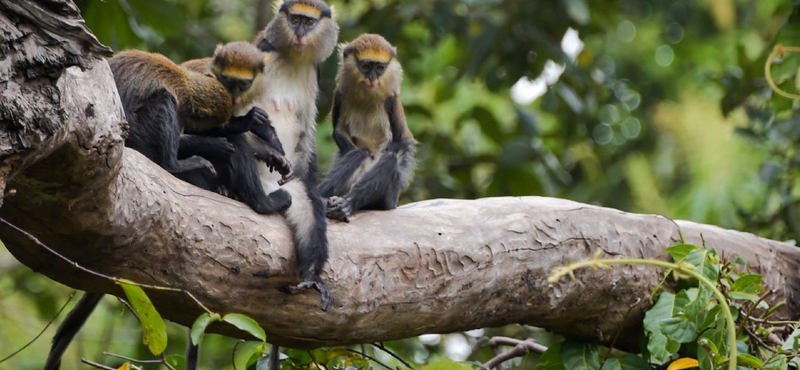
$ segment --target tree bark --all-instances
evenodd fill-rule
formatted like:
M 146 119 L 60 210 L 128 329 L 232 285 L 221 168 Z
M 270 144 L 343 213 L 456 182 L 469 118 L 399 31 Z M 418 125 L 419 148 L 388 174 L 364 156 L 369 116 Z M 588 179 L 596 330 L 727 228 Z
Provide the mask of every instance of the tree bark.
M 680 241 L 680 230 L 691 243 L 705 243 L 727 257 L 737 254 L 747 259 L 775 293 L 771 299 L 788 301 L 779 316 L 790 319 L 800 308 L 800 249 L 744 233 L 652 215 L 640 215 L 558 199 L 532 197 L 467 200 L 431 200 L 403 206 L 394 211 L 357 213 L 349 223 L 329 223 L 331 259 L 323 275 L 334 295 L 331 310 L 322 313 L 318 294 L 313 291 L 297 295 L 280 294 L 278 287 L 298 282 L 290 233 L 281 217 L 257 215 L 245 205 L 179 181 L 135 151 L 124 148 L 125 119 L 106 60 L 86 57 L 82 64 L 62 63 L 59 74 L 51 71 L 45 108 L 58 113 L 47 117 L 50 129 L 42 130 L 21 105 L 15 115 L 1 116 L 0 138 L 19 145 L 0 144 L 0 167 L 17 195 L 5 197 L 0 216 L 82 266 L 114 277 L 189 290 L 213 311 L 243 313 L 257 320 L 267 330 L 270 342 L 291 347 L 312 347 L 391 340 L 426 333 L 441 333 L 516 323 L 535 325 L 571 337 L 590 338 L 609 344 L 618 333 L 623 345 L 635 346 L 650 293 L 664 274 L 656 268 L 636 266 L 576 271 L 577 281 L 565 279 L 551 285 L 545 280 L 555 267 L 590 258 L 599 250 L 606 258 L 631 257 L 667 259 L 665 248 Z M 0 237 L 16 258 L 36 271 L 77 289 L 121 295 L 121 291 L 113 282 L 87 274 L 51 254 L 14 229 L 3 224 Z M 178 293 L 151 290 L 147 292 L 164 318 L 189 326 L 202 311 L 189 299 Z M 37 101 L 43 92 L 24 84 L 24 65 L 17 64 L 0 71 L 1 83 L 15 79 L 20 89 L 4 93 L 0 112 L 19 101 Z M 0 3 L 0 31 L 8 26 L 10 2 Z M 230 326 L 218 325 L 211 330 L 234 336 L 247 336 Z M 88 56 L 104 54 L 100 48 L 83 50 Z

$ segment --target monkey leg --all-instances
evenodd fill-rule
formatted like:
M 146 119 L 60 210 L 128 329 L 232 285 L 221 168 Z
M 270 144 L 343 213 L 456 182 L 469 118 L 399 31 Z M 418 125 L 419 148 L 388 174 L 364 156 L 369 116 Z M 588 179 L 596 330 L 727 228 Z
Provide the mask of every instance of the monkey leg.
M 60 368 L 62 355 L 98 304 L 104 294 L 100 293 L 96 293 L 86 292 L 66 317 L 57 330 L 52 342 L 52 346 L 43 370 L 57 370 Z
M 290 182 L 283 186 L 292 196 L 292 205 L 283 214 L 288 224 L 292 230 L 299 273 L 303 281 L 296 286 L 284 287 L 282 291 L 293 294 L 312 288 L 318 290 L 321 295 L 322 310 L 326 311 L 331 303 L 331 294 L 327 285 L 321 278 L 321 273 L 328 258 L 328 241 L 326 233 L 327 225 L 325 218 L 325 204 L 313 184 L 312 176 L 308 175 L 306 179 L 299 179 Z
M 342 156 L 336 159 L 330 171 L 320 185 L 319 189 L 321 196 L 327 198 L 338 195 L 341 195 L 347 192 L 347 187 L 352 181 L 352 177 L 370 155 L 368 149 L 355 149 L 349 151 Z
M 386 210 L 396 208 L 400 192 L 403 187 L 401 176 L 402 171 L 398 158 L 398 153 L 392 152 L 385 152 L 372 167 L 367 170 L 362 177 L 355 181 L 345 196 L 341 197 L 331 197 L 328 201 L 327 217 L 347 222 L 349 215 L 363 208 Z
M 140 152 L 169 172 L 175 174 L 200 169 L 207 171 L 212 175 L 216 174 L 213 166 L 208 160 L 196 155 L 178 160 L 178 153 L 182 126 L 179 120 L 177 110 L 177 104 L 173 95 L 165 89 L 155 90 L 148 98 L 142 100 L 140 107 L 128 118 L 129 124 L 129 136 L 126 140 L 126 145 Z

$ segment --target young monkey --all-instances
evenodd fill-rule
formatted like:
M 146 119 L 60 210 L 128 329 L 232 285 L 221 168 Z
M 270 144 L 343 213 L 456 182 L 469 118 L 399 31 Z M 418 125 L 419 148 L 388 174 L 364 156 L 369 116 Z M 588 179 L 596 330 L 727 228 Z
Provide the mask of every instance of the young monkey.
M 327 217 L 343 221 L 359 209 L 375 209 L 386 210 L 396 208 L 400 192 L 408 185 L 413 175 L 416 163 L 414 158 L 416 142 L 408 128 L 400 98 L 400 89 L 402 78 L 402 68 L 396 57 L 396 49 L 382 36 L 375 34 L 363 34 L 348 44 L 343 44 L 332 111 L 333 138 L 339 149 L 331 169 L 320 186 L 322 197 L 328 197 Z

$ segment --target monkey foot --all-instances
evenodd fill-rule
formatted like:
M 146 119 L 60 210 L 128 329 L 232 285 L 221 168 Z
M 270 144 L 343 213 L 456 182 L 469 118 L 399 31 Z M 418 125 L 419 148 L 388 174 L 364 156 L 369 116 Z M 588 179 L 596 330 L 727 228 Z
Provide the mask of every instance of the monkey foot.
M 346 198 L 337 196 L 333 196 L 328 198 L 327 203 L 327 209 L 326 213 L 327 217 L 333 219 L 345 222 L 349 222 L 349 216 L 352 215 L 352 208 L 350 202 Z
M 332 299 L 331 293 L 326 283 L 320 279 L 315 280 L 306 280 L 295 286 L 285 286 L 280 289 L 282 292 L 290 294 L 296 294 L 312 288 L 318 291 L 321 296 L 322 310 L 327 311 L 331 305 Z

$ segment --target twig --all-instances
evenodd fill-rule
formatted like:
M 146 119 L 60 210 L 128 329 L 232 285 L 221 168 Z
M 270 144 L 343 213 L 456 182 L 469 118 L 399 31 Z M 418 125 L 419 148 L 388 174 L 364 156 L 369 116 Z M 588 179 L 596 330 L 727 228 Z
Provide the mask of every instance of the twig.
M 413 366 L 412 366 L 406 361 L 402 358 L 387 348 L 385 346 L 382 342 L 377 342 L 379 343 L 372 343 L 373 346 L 380 349 L 399 361 L 405 366 L 411 370 L 415 370 Z
M 172 366 L 170 365 L 163 353 L 159 359 L 145 360 L 140 360 L 121 355 L 103 351 L 103 354 L 108 356 L 117 358 L 125 360 L 130 362 L 142 364 L 161 364 L 171 370 L 177 370 Z
M 494 368 L 506 361 L 518 357 L 524 356 L 531 352 L 540 354 L 544 353 L 548 348 L 536 342 L 531 337 L 525 340 L 521 340 L 505 337 L 494 337 L 489 340 L 489 345 L 493 347 L 497 347 L 501 345 L 513 346 L 513 348 L 497 355 L 479 367 L 478 370 L 489 370 Z
M 36 341 L 49 327 L 67 306 L 72 299 L 73 299 L 76 292 L 74 290 L 70 295 L 68 299 L 64 304 L 58 311 L 50 320 L 42 330 L 31 340 L 23 346 L 9 355 L 1 359 L 0 360 L 0 364 L 8 360 L 24 350 Z
M 89 365 L 100 369 L 107 370 L 117 370 L 114 368 L 110 367 L 97 363 L 91 361 L 84 358 L 82 358 L 81 361 L 82 362 Z
M 161 359 L 141 360 L 136 359 L 117 354 L 112 353 L 104 351 L 103 352 L 104 355 L 117 358 L 136 363 L 147 364 L 153 364 L 162 363 Z
M 37 245 L 43 248 L 55 256 L 65 261 L 76 268 L 91 275 L 112 281 L 118 284 L 122 283 L 150 289 L 183 293 L 189 297 L 201 308 L 210 314 L 214 313 L 204 305 L 191 293 L 184 289 L 159 286 L 147 284 L 138 283 L 128 280 L 110 276 L 100 273 L 84 267 L 57 252 L 40 241 L 36 237 L 24 230 L 12 224 L 8 221 L 0 217 L 0 222 L 19 232 Z
M 316 367 L 316 369 L 321 369 L 320 365 L 317 362 L 313 354 L 309 349 L 308 351 L 307 351 L 312 361 Z
M 347 348 L 349 349 L 346 350 L 360 355 L 386 368 L 386 369 L 393 370 L 391 367 L 381 362 L 375 358 L 364 353 L 360 351 Z

